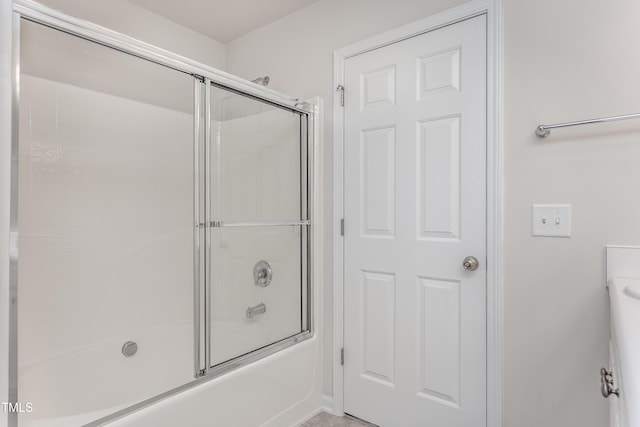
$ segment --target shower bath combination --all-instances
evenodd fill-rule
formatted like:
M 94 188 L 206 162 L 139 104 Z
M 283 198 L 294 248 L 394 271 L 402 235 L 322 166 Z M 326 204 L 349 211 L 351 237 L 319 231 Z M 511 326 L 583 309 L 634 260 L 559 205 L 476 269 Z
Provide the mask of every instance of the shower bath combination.
M 33 412 L 11 415 L 12 427 L 95 425 L 125 419 L 129 414 L 184 391 L 189 390 L 313 337 L 312 226 L 313 153 L 316 106 L 266 90 L 268 76 L 253 84 L 26 1 L 16 2 L 16 87 L 19 123 L 14 166 L 18 173 L 11 202 L 17 205 L 16 225 L 20 250 L 15 268 L 17 322 L 13 325 L 16 360 L 11 379 L 17 390 L 16 401 L 33 403 Z M 309 347 L 297 351 L 302 355 L 315 351 Z

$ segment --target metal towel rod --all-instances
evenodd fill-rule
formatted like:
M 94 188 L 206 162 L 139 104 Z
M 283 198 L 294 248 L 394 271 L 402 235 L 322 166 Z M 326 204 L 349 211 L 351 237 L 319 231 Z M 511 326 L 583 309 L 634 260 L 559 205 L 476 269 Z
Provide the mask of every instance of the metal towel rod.
M 546 125 L 540 125 L 537 127 L 535 132 L 538 137 L 541 138 L 547 137 L 550 133 L 550 129 L 573 126 L 589 124 L 609 122 L 629 119 L 640 118 L 640 113 L 632 114 L 593 119 L 578 121 Z

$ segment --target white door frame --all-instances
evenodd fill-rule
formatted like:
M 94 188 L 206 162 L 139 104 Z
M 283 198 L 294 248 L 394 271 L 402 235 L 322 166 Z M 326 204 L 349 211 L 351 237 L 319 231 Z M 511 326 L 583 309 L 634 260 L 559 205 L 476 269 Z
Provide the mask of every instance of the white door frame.
M 503 389 L 503 286 L 502 282 L 503 186 L 502 121 L 502 29 L 501 0 L 473 0 L 473 1 L 412 23 L 336 50 L 334 54 L 334 88 L 344 84 L 344 62 L 350 57 L 481 14 L 486 14 L 487 18 L 487 302 L 487 427 L 502 427 Z M 341 220 L 344 216 L 344 115 L 340 93 L 335 93 L 333 106 L 334 116 L 334 153 L 333 164 L 334 196 L 333 231 L 334 235 L 333 254 L 334 269 L 333 286 L 333 414 L 340 415 L 344 414 L 344 370 L 341 364 L 341 350 L 344 346 L 344 240 L 340 234 Z

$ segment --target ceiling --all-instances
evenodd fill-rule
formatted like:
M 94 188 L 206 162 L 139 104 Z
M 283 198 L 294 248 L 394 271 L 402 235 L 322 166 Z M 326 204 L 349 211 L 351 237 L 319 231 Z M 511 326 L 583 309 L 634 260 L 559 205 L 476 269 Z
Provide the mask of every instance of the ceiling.
M 183 0 L 179 1 L 171 0 L 129 0 L 133 3 L 156 14 L 187 27 L 225 44 L 296 11 L 310 5 L 319 0 Z

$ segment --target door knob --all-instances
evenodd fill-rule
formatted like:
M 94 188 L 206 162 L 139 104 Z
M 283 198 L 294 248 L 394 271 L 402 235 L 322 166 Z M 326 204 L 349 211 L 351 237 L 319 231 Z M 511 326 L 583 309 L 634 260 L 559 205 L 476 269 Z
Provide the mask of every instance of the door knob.
M 476 258 L 472 256 L 468 256 L 463 260 L 463 264 L 462 264 L 464 269 L 469 271 L 473 271 L 477 270 L 479 266 L 479 262 Z

